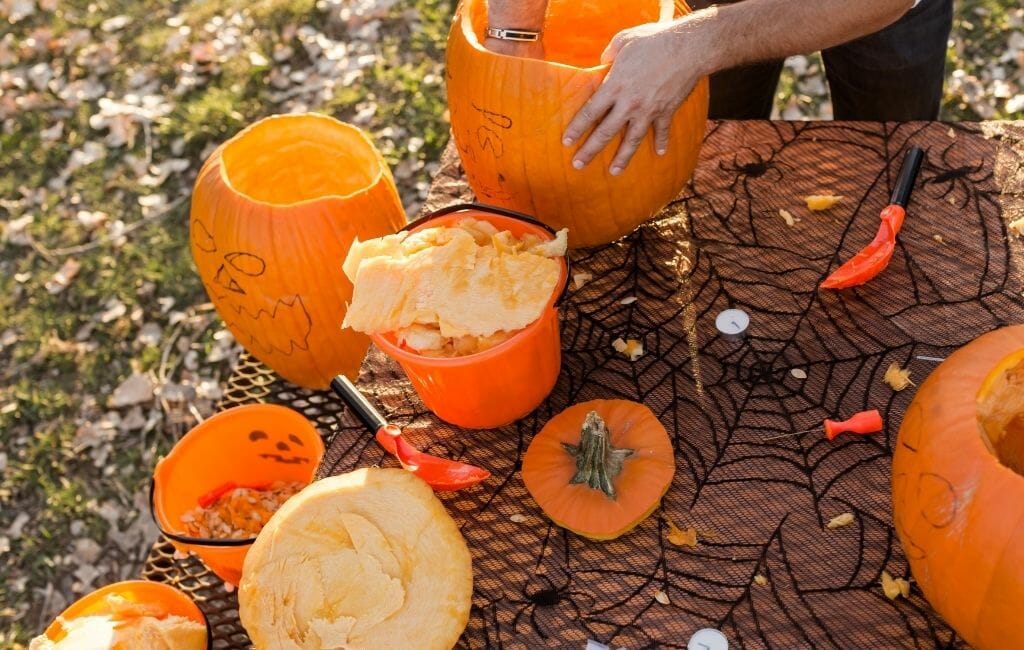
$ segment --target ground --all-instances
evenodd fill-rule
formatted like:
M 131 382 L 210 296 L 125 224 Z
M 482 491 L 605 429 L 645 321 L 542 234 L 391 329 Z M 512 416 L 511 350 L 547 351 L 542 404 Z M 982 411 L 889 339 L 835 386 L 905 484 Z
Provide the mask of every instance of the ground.
M 104 583 L 135 576 L 155 533 L 146 508 L 151 465 L 199 417 L 210 413 L 239 350 L 213 310 L 194 271 L 187 245 L 188 193 L 200 164 L 216 144 L 263 115 L 300 110 L 321 110 L 365 128 L 391 165 L 408 214 L 417 212 L 439 154 L 448 139 L 443 83 L 443 48 L 452 0 L 199 0 L 168 2 L 119 0 L 0 0 L 0 329 L 0 575 L 0 648 L 27 641 L 73 598 Z M 958 1 L 942 119 L 1024 118 L 1024 11 L 1012 0 Z M 818 57 L 790 58 L 778 95 L 777 114 L 786 119 L 829 117 L 830 107 Z

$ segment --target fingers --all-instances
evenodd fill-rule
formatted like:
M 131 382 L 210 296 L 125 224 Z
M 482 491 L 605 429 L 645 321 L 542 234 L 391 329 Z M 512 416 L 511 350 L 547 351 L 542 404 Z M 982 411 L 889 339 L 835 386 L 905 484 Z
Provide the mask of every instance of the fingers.
M 612 98 L 613 93 L 608 92 L 603 84 L 576 114 L 570 122 L 563 135 L 563 145 L 570 146 L 574 144 L 610 110 L 614 102 Z
M 644 139 L 651 123 L 646 119 L 642 119 L 631 120 L 616 154 L 611 164 L 609 172 L 613 177 L 621 174 Z
M 623 109 L 621 103 L 601 121 L 579 148 L 573 158 L 573 167 L 580 170 L 593 160 L 625 127 L 629 119 L 629 112 Z
M 668 150 L 670 139 L 671 116 L 662 114 L 654 120 L 654 136 L 655 150 L 658 155 L 665 155 Z

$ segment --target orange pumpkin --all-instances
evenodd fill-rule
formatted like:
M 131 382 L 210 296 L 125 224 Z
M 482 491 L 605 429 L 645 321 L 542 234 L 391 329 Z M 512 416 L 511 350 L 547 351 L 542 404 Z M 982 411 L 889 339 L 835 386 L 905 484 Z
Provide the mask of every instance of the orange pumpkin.
M 975 648 L 1024 648 L 1024 463 L 1024 326 L 1014 326 L 987 333 L 948 357 L 921 386 L 903 420 L 893 458 L 893 502 L 895 526 L 917 583 L 932 606 Z
M 557 524 L 585 537 L 597 540 L 613 539 L 631 530 L 653 512 L 670 486 L 675 467 L 673 448 L 666 431 L 654 414 L 645 405 L 625 400 L 595 400 L 572 406 L 552 418 L 532 441 L 523 459 L 522 476 L 527 489 L 549 518 Z
M 531 214 L 556 229 L 568 227 L 571 247 L 593 246 L 618 239 L 654 215 L 678 194 L 692 174 L 703 138 L 708 107 L 708 82 L 703 78 L 675 115 L 671 125 L 669 153 L 657 156 L 650 132 L 623 173 L 613 177 L 608 171 L 621 139 L 621 134 L 583 170 L 575 170 L 571 163 L 576 147 L 562 146 L 561 138 L 571 119 L 602 82 L 609 66 L 600 64 L 600 55 L 617 31 L 659 19 L 659 0 L 623 2 L 616 0 L 550 0 L 544 30 L 546 61 L 493 54 L 482 47 L 487 25 L 487 0 L 463 0 L 449 36 L 447 55 L 447 89 L 452 131 L 469 184 L 480 201 Z M 681 14 L 690 12 L 684 2 L 675 3 Z
M 340 268 L 354 238 L 364 240 L 390 234 L 404 225 L 405 217 L 389 168 L 372 143 L 359 129 L 318 114 L 272 116 L 253 124 L 219 147 L 201 167 L 192 198 L 190 238 L 193 257 L 205 288 L 229 330 L 250 353 L 289 381 L 310 388 L 326 388 L 331 378 L 342 372 L 354 379 L 369 345 L 368 336 L 340 327 L 353 287 Z

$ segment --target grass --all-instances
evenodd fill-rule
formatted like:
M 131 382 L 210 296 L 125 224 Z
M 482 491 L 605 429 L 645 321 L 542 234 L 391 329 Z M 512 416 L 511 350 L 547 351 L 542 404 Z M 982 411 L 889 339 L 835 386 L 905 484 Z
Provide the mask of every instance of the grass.
M 109 539 L 112 532 L 123 531 L 139 516 L 138 497 L 144 493 L 153 463 L 190 424 L 156 400 L 143 405 L 144 414 L 162 417 L 154 431 L 114 430 L 109 440 L 90 443 L 89 426 L 108 416 L 107 397 L 132 372 L 150 373 L 176 385 L 195 387 L 202 379 L 223 380 L 230 371 L 230 356 L 224 359 L 219 319 L 203 305 L 207 300 L 191 262 L 187 240 L 187 201 L 160 217 L 147 217 L 138 197 L 159 192 L 170 201 L 187 194 L 202 159 L 216 144 L 264 115 L 300 108 L 322 110 L 345 120 L 359 120 L 395 169 L 402 199 L 410 211 L 417 210 L 430 170 L 448 139 L 443 84 L 443 46 L 454 0 L 399 1 L 380 19 L 379 38 L 338 21 L 337 3 L 326 0 L 196 0 L 169 2 L 126 0 L 67 0 L 5 28 L 19 44 L 35 34 L 57 44 L 80 29 L 90 30 L 87 44 L 74 51 L 18 49 L 14 61 L 4 63 L 0 48 L 0 213 L 7 222 L 31 214 L 33 246 L 0 242 L 0 575 L 0 648 L 27 642 L 63 604 L 91 586 L 74 575 L 83 561 L 75 556 L 75 540 L 95 539 L 103 548 L 92 587 L 137 574 L 141 548 L 123 548 Z M 89 143 L 102 142 L 108 133 L 89 124 L 100 108 L 97 98 L 67 101 L 58 94 L 71 83 L 86 84 L 93 75 L 111 97 L 124 98 L 130 93 L 160 96 L 173 104 L 127 147 L 107 146 L 99 159 L 75 169 L 61 185 L 67 167 Z M 959 4 L 950 64 L 987 84 L 1012 22 L 1010 2 L 968 0 Z M 314 73 L 324 60 L 308 30 L 376 58 L 357 81 L 298 98 L 283 98 L 270 68 L 287 66 L 287 74 Z M 154 188 L 145 186 L 135 166 L 152 155 L 152 163 L 185 158 L 191 166 Z M 75 218 L 80 210 L 106 212 L 109 222 L 144 223 L 121 243 L 103 227 L 92 233 Z M 56 80 L 42 90 L 3 88 L 3 71 L 23 78 L 38 64 L 52 68 Z M 82 264 L 77 277 L 60 293 L 52 294 L 44 287 L 68 256 Z M 953 93 L 942 108 L 947 119 L 978 119 L 977 110 Z M 779 91 L 782 104 L 798 93 L 795 76 L 788 72 Z M 161 339 L 155 346 L 136 340 L 145 325 L 160 327 Z M 222 53 L 213 64 L 196 61 L 195 53 L 207 47 Z M 4 103 L 12 95 L 40 103 L 33 111 Z M 102 31 L 105 20 L 127 15 L 127 25 L 113 32 Z M 125 304 L 124 314 L 101 318 L 111 299 Z M 798 98 L 809 114 L 821 108 L 823 97 Z M 71 255 L 50 252 L 83 245 L 91 248 Z M 46 140 L 41 134 L 59 124 L 62 133 Z M 103 43 L 114 49 L 109 58 L 102 54 Z M 167 44 L 180 36 L 179 48 Z

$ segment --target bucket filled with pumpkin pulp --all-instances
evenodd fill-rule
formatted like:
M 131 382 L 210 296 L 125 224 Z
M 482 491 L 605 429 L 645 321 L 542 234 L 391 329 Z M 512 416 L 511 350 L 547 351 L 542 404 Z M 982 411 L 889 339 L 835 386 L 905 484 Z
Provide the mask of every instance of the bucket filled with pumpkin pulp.
M 470 204 L 453 206 L 420 219 L 395 235 L 352 244 L 343 268 L 355 287 L 344 325 L 371 335 L 376 345 L 399 363 L 426 407 L 443 420 L 465 428 L 493 428 L 513 422 L 534 410 L 552 390 L 559 374 L 561 358 L 558 307 L 569 273 L 565 255 L 567 230 L 557 232 L 521 214 L 487 206 Z
M 269 404 L 252 404 L 232 408 L 216 414 L 190 430 L 156 466 L 151 489 L 151 510 L 157 526 L 181 553 L 193 552 L 218 576 L 233 586 L 239 583 L 245 556 L 262 527 L 286 500 L 312 482 L 324 452 L 324 445 L 316 429 L 303 415 L 286 407 Z

